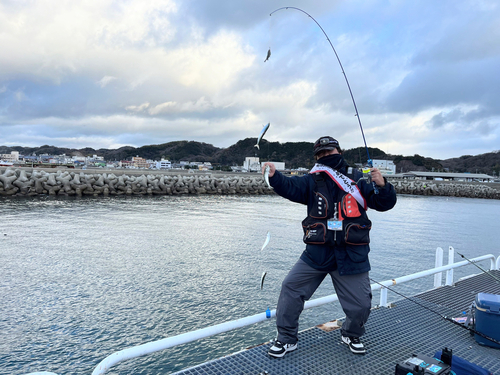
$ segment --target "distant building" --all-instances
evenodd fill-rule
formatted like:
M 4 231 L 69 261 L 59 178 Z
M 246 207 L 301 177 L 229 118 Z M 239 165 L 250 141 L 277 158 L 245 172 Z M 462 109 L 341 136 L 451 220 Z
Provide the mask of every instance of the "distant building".
M 132 157 L 132 165 L 137 168 L 149 168 L 149 163 L 144 158 L 137 156 L 136 157 Z
M 201 170 L 205 171 L 210 170 L 214 169 L 213 168 L 213 167 L 210 162 L 203 162 L 202 164 L 198 165 L 198 169 Z
M 75 164 L 77 164 L 78 161 L 78 164 L 85 164 L 86 160 L 87 159 L 83 156 L 72 156 L 72 159 Z
M 242 168 L 243 171 L 254 172 L 260 172 L 263 164 L 265 163 L 259 161 L 261 160 L 257 157 L 246 157 Z M 281 171 L 285 170 L 285 163 L 283 162 L 279 162 L 269 161 L 275 165 L 276 169 Z
M 161 161 L 157 161 L 156 164 L 156 168 L 159 169 L 170 169 L 172 168 L 172 164 L 171 161 L 163 159 Z
M 280 171 L 284 171 L 285 169 L 285 163 L 283 162 L 270 162 L 273 163 L 275 165 L 276 169 Z M 262 167 L 265 162 L 261 162 L 261 169 Z M 260 168 L 259 170 L 261 170 Z
M 29 163 L 33 164 L 38 162 L 38 157 L 34 155 L 29 156 L 29 155 L 27 156 L 23 156 L 22 159 L 26 164 Z
M 126 160 L 121 160 L 119 163 L 119 167 L 126 168 L 132 168 L 133 166 L 133 165 L 132 161 Z
M 246 157 L 244 162 L 243 165 L 243 170 L 245 170 L 251 172 L 260 171 L 260 167 L 259 158 L 257 157 Z
M 0 154 L 0 160 L 11 162 L 14 162 L 19 161 L 19 152 L 17 151 L 11 151 L 11 153 L 9 154 Z
M 392 175 L 396 174 L 396 166 L 393 161 L 387 160 L 377 160 L 375 159 L 371 162 L 373 162 L 373 167 L 378 168 L 383 175 Z

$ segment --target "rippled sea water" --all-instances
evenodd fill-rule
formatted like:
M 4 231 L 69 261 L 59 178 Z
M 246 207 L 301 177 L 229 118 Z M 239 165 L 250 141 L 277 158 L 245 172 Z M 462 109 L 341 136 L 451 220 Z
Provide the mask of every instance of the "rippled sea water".
M 50 371 L 59 374 L 90 374 L 100 361 L 115 351 L 223 322 L 263 312 L 268 307 L 275 308 L 282 280 L 303 251 L 301 222 L 306 212 L 305 206 L 292 203 L 277 196 L 169 196 L 165 197 L 126 197 L 63 199 L 44 197 L 29 199 L 0 199 L 0 374 L 22 374 L 38 371 Z M 380 281 L 434 267 L 434 249 L 453 247 L 470 258 L 489 253 L 500 256 L 500 246 L 498 241 L 500 201 L 459 198 L 399 196 L 396 208 L 384 213 L 369 211 L 373 223 L 371 248 L 372 278 Z M 275 319 L 122 363 L 110 369 L 109 374 L 166 374 L 267 341 L 275 336 Z M 338 303 L 305 311 L 300 319 L 301 330 L 343 316 Z M 433 276 L 411 285 L 401 285 L 399 291 L 410 295 L 433 287 Z M 330 280 L 325 280 L 313 298 L 334 293 Z M 455 271 L 455 279 L 479 271 L 474 267 L 468 266 Z M 260 275 L 267 270 L 264 289 L 260 291 Z M 261 252 L 268 230 L 271 234 L 270 244 Z

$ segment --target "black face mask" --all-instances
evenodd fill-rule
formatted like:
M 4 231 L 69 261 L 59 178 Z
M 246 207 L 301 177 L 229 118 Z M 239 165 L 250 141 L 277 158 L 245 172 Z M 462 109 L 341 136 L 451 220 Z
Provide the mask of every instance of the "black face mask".
M 345 162 L 344 157 L 340 154 L 330 154 L 332 155 L 324 156 L 317 160 L 318 163 L 325 165 L 331 168 L 336 170 L 340 169 L 344 166 Z

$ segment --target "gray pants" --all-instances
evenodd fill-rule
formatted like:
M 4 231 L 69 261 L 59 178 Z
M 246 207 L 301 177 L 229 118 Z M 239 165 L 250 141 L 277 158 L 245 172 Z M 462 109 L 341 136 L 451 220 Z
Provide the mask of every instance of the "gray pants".
M 284 343 L 293 344 L 298 341 L 298 321 L 306 300 L 309 300 L 329 272 L 314 269 L 303 261 L 299 259 L 283 282 L 276 313 L 277 318 L 278 340 Z M 365 331 L 364 326 L 370 314 L 372 296 L 368 272 L 354 275 L 339 275 L 338 270 L 329 273 L 341 305 L 346 316 L 342 328 L 342 335 L 346 336 L 361 337 Z

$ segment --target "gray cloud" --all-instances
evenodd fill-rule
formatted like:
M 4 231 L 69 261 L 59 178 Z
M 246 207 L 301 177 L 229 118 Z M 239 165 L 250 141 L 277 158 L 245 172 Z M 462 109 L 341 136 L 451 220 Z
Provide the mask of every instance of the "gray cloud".
M 486 116 L 498 115 L 500 110 L 497 99 L 500 93 L 500 79 L 497 71 L 500 64 L 500 47 L 497 42 L 500 35 L 500 31 L 497 26 L 500 19 L 497 3 L 487 1 L 481 2 L 462 1 L 451 4 L 445 1 L 442 9 L 436 5 L 439 16 L 433 16 L 424 24 L 430 26 L 431 22 L 436 22 L 436 26 L 422 31 L 422 35 L 417 41 L 417 47 L 405 67 L 407 75 L 387 98 L 386 109 L 393 111 L 414 113 L 431 108 L 443 106 L 448 107 L 459 105 L 479 106 L 481 110 L 474 112 L 476 117 L 482 114 Z M 440 123 L 434 118 L 434 123 Z
M 359 110 L 369 145 L 395 153 L 428 155 L 438 157 L 455 156 L 458 149 L 476 153 L 498 149 L 500 79 L 497 72 L 500 61 L 499 28 L 500 10 L 494 1 L 436 1 L 408 2 L 319 1 L 306 5 L 302 2 L 280 0 L 272 3 L 254 0 L 205 2 L 164 0 L 116 2 L 109 0 L 91 4 L 61 3 L 54 0 L 42 0 L 24 8 L 17 2 L 3 2 L 0 11 L 0 48 L 8 53 L 0 55 L 0 144 L 38 145 L 53 139 L 56 145 L 100 148 L 128 144 L 136 146 L 182 139 L 197 140 L 224 147 L 246 137 L 257 136 L 263 124 L 271 121 L 272 127 L 266 136 L 273 141 L 311 141 L 328 132 L 342 138 L 343 148 L 358 147 L 362 142 L 346 82 L 335 56 L 322 32 L 307 16 L 291 9 L 278 12 L 269 17 L 270 12 L 282 6 L 298 6 L 311 14 L 327 32 L 341 60 Z M 272 51 L 271 59 L 263 63 L 269 46 Z
M 475 109 L 467 111 L 457 108 L 456 108 L 449 112 L 441 112 L 430 119 L 429 124 L 433 129 L 445 128 L 451 131 L 455 131 L 460 129 L 465 131 L 478 133 L 480 135 L 487 136 L 495 132 L 499 127 L 499 119 L 492 116 L 492 114 L 480 109 Z
M 275 10 L 282 7 L 297 7 L 302 8 L 313 16 L 330 11 L 336 8 L 341 1 L 329 1 L 321 0 L 305 5 L 301 0 L 276 0 L 272 2 L 264 0 L 243 0 L 239 1 L 223 0 L 218 0 L 207 2 L 201 2 L 194 0 L 183 0 L 179 2 L 179 16 L 189 20 L 197 25 L 202 25 L 209 33 L 217 30 L 221 28 L 227 28 L 239 30 L 253 29 L 257 23 L 269 23 L 269 14 Z

